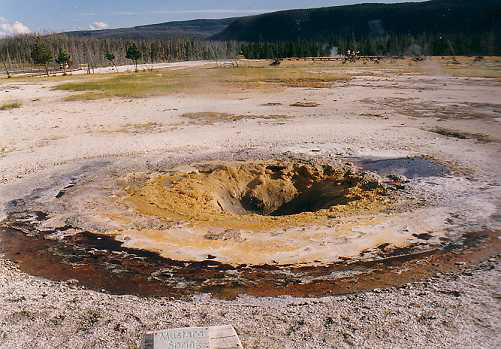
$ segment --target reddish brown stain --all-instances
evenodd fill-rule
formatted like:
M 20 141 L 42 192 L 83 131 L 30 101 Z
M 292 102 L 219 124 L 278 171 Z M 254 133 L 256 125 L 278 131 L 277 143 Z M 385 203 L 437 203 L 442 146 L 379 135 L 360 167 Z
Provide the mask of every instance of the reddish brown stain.
M 29 237 L 19 231 L 0 229 L 1 252 L 9 259 L 17 263 L 22 272 L 56 281 L 76 279 L 81 285 L 93 290 L 104 290 L 113 294 L 133 294 L 141 296 L 167 296 L 181 298 L 198 293 L 209 293 L 218 298 L 232 299 L 241 294 L 257 296 L 284 296 L 313 297 L 354 293 L 379 288 L 393 287 L 428 278 L 438 272 L 459 272 L 469 265 L 478 263 L 501 252 L 500 232 L 491 231 L 465 234 L 461 242 L 447 244 L 441 249 L 418 253 L 396 250 L 388 252 L 380 251 L 381 260 L 365 262 L 348 261 L 321 267 L 295 267 L 279 268 L 271 266 L 245 267 L 234 267 L 209 260 L 202 262 L 183 262 L 167 260 L 148 252 L 123 248 L 115 240 L 99 238 L 87 233 L 77 235 L 73 241 L 59 242 Z M 363 274 L 328 280 L 320 279 L 331 273 L 356 270 Z M 151 274 L 167 268 L 172 272 L 163 276 L 163 280 L 176 279 L 170 284 L 150 278 Z M 128 252 L 128 257 L 111 252 Z M 306 277 L 319 279 L 304 283 Z M 112 272 L 112 268 L 123 269 L 123 272 Z M 238 272 L 239 278 L 232 277 Z

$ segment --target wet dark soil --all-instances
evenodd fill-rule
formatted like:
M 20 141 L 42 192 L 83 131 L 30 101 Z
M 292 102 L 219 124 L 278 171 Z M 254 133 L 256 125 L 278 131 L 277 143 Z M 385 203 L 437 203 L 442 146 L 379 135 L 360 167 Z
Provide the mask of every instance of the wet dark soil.
M 8 259 L 16 262 L 21 270 L 29 274 L 57 281 L 77 280 L 80 285 L 87 288 L 117 294 L 132 294 L 140 296 L 164 296 L 183 298 L 200 293 L 209 293 L 218 298 L 232 299 L 241 294 L 260 296 L 276 296 L 287 295 L 309 297 L 354 293 L 379 288 L 392 287 L 427 278 L 438 272 L 458 272 L 472 264 L 478 263 L 501 252 L 501 232 L 489 231 L 467 233 L 459 240 L 452 242 L 444 238 L 441 247 L 431 250 L 420 250 L 421 242 L 404 249 L 396 249 L 383 245 L 372 251 L 364 251 L 364 255 L 370 256 L 370 261 L 351 259 L 325 266 L 278 266 L 270 265 L 252 266 L 240 265 L 235 267 L 212 260 L 210 255 L 204 262 L 176 261 L 163 258 L 154 253 L 126 248 L 114 239 L 83 232 L 57 240 L 50 240 L 45 237 L 54 232 L 38 232 L 32 223 L 42 221 L 47 218 L 40 212 L 28 212 L 23 214 L 19 213 L 0 229 L 0 251 Z M 429 236 L 423 236 L 421 240 L 425 243 Z
M 401 158 L 379 159 L 364 159 L 358 160 L 358 164 L 364 169 L 374 172 L 382 176 L 397 175 L 402 175 L 409 179 L 433 177 L 442 177 L 450 174 L 451 172 L 446 166 L 430 160 L 418 157 L 412 157 L 410 158 Z

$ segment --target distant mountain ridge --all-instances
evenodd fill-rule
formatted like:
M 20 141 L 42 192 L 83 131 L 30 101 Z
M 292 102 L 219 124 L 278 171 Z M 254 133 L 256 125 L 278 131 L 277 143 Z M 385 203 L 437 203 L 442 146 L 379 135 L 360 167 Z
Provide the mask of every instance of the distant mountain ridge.
M 133 42 L 142 53 L 142 61 L 147 62 L 168 62 L 173 61 L 233 58 L 240 55 L 250 59 L 271 59 L 293 57 L 329 56 L 350 51 L 357 51 L 366 56 L 501 56 L 501 0 L 430 0 L 425 2 L 382 4 L 364 4 L 281 11 L 251 16 L 220 19 L 204 19 L 170 22 L 116 29 L 76 31 L 45 36 L 48 45 L 55 57 L 61 49 L 67 50 L 76 64 L 106 65 L 105 53 L 114 53 L 117 64 L 126 64 L 125 50 Z M 38 37 L 34 34 L 0 38 L 0 62 L 32 63 L 31 53 Z
M 224 19 L 198 19 L 186 21 L 178 21 L 124 28 L 99 30 L 72 31 L 64 33 L 69 36 L 78 37 L 105 38 L 143 39 L 157 39 L 177 37 L 187 37 L 206 38 L 222 32 L 227 28 L 229 24 L 235 20 L 235 18 L 226 18 Z
M 492 32 L 497 34 L 497 47 L 501 36 L 501 0 L 432 0 L 424 2 L 396 3 L 389 4 L 375 3 L 280 11 L 253 16 L 218 19 L 204 19 L 170 22 L 126 28 L 67 32 L 66 35 L 80 37 L 138 39 L 163 39 L 177 37 L 192 37 L 213 40 L 230 40 L 251 42 L 308 40 L 327 41 L 341 37 L 363 37 L 380 36 L 384 34 L 413 35 L 426 33 L 435 35 L 465 33 L 471 35 Z

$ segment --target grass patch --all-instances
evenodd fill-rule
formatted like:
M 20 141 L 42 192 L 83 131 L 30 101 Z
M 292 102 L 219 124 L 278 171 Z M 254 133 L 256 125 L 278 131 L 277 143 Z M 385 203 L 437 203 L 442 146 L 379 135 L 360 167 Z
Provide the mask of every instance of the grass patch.
M 297 67 L 303 69 L 313 68 L 318 69 L 322 67 L 333 69 L 340 75 L 345 74 L 356 76 L 378 76 L 383 77 L 398 74 L 437 75 L 460 77 L 472 77 L 501 79 L 501 62 L 498 57 L 485 57 L 480 62 L 473 57 L 455 57 L 456 61 L 460 64 L 450 64 L 454 61 L 454 57 L 448 57 L 435 56 L 433 57 L 427 57 L 422 61 L 415 61 L 410 58 L 399 59 L 391 58 L 384 58 L 377 64 L 362 59 L 356 62 L 343 64 L 341 61 L 284 61 L 281 66 L 290 67 Z
M 320 104 L 315 102 L 297 102 L 289 105 L 292 107 L 298 107 L 309 108 L 316 107 L 320 106 Z
M 333 83 L 340 81 L 350 81 L 351 75 L 330 71 L 331 69 L 323 67 L 294 66 L 274 67 L 241 67 L 237 69 L 228 69 L 226 75 L 226 80 L 231 83 L 252 88 L 267 87 L 271 87 L 312 88 L 326 88 L 331 87 Z
M 466 132 L 458 131 L 442 128 L 436 128 L 428 131 L 444 136 L 464 140 L 469 139 L 473 139 L 481 143 L 488 143 L 492 141 L 488 135 L 477 133 L 470 133 Z
M 88 101 L 100 99 L 105 97 L 107 96 L 103 96 L 103 93 L 97 92 L 84 92 L 86 93 L 81 93 L 68 96 L 63 99 L 66 101 Z
M 136 98 L 160 95 L 168 95 L 176 93 L 188 93 L 193 95 L 224 94 L 250 89 L 269 90 L 279 88 L 295 87 L 310 88 L 323 88 L 330 87 L 335 81 L 346 81 L 350 79 L 348 75 L 325 71 L 324 69 L 289 67 L 257 67 L 242 67 L 230 69 L 226 68 L 199 68 L 172 70 L 158 70 L 160 71 L 121 74 L 103 75 L 97 78 L 93 77 L 87 80 L 64 83 L 55 87 L 56 90 L 69 91 L 79 93 L 65 98 L 66 101 L 94 100 L 103 98 L 118 97 Z
M 96 131 L 102 133 L 119 133 L 140 134 L 146 134 L 151 133 L 162 132 L 163 126 L 161 123 L 155 122 L 145 122 L 143 123 L 129 123 L 119 128 L 115 129 L 103 129 Z
M 4 157 L 8 152 L 7 148 L 3 147 L 0 146 L 0 158 Z
M 267 120 L 286 120 L 290 118 L 289 116 L 285 115 L 255 115 L 239 114 L 235 114 L 216 112 L 195 112 L 191 113 L 185 113 L 180 116 L 189 120 L 187 124 L 194 125 L 210 125 L 221 122 L 234 122 L 242 120 L 260 119 Z
M 58 90 L 80 92 L 86 92 L 75 95 L 66 97 L 65 100 L 92 100 L 110 97 L 141 97 L 156 93 L 161 93 L 169 91 L 170 87 L 164 74 L 142 73 L 136 74 L 123 74 L 110 78 L 106 78 L 89 81 L 72 82 L 61 84 L 54 89 Z
M 18 108 L 19 108 L 23 105 L 19 102 L 8 102 L 0 105 L 0 110 L 3 111 L 10 110 Z

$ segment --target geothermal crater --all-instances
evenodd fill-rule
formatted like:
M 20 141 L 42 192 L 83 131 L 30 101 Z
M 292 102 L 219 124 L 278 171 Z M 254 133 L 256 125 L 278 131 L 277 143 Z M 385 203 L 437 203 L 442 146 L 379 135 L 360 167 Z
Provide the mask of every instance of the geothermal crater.
M 195 164 L 161 172 L 133 172 L 116 180 L 116 187 L 109 199 L 102 200 L 107 194 L 92 195 L 93 188 L 85 185 L 65 194 L 65 201 L 76 207 L 94 223 L 86 227 L 95 234 L 112 237 L 128 247 L 157 253 L 166 258 L 183 261 L 202 261 L 208 258 L 229 265 L 260 265 L 264 264 L 289 265 L 330 263 L 340 257 L 340 249 L 345 249 L 347 240 L 356 241 L 346 252 L 356 253 L 375 244 L 376 233 L 366 239 L 361 232 L 353 232 L 353 222 L 369 225 L 372 218 L 355 218 L 361 215 L 378 212 L 389 207 L 391 192 L 379 176 L 358 170 L 352 165 L 273 161 L 251 161 L 247 162 L 215 162 Z M 82 210 L 80 204 L 91 197 L 100 197 L 100 205 L 88 204 L 89 210 Z M 402 240 L 393 235 L 389 241 L 399 246 Z M 355 221 L 345 222 L 350 216 Z
M 53 185 L 34 190 L 32 194 L 10 202 L 2 234 L 6 254 L 19 263 L 23 269 L 33 274 L 62 280 L 77 279 L 85 285 L 118 293 L 134 293 L 146 295 L 187 295 L 196 292 L 209 292 L 231 297 L 243 292 L 264 295 L 283 294 L 316 295 L 348 292 L 395 283 L 417 274 L 407 265 L 396 274 L 387 266 L 433 256 L 437 251 L 452 250 L 486 237 L 482 235 L 473 239 L 456 234 L 438 224 L 447 219 L 447 213 L 435 210 L 431 216 L 416 191 L 410 194 L 405 191 L 407 179 L 397 175 L 379 175 L 345 161 L 327 162 L 309 160 L 273 161 L 209 161 L 148 169 L 110 169 L 105 165 L 89 165 L 55 180 Z M 424 159 L 398 160 L 391 163 L 383 162 L 384 167 L 406 164 L 409 169 L 438 169 L 437 165 Z M 376 273 L 384 275 L 379 282 L 358 282 L 358 276 Z
M 124 202 L 143 214 L 160 217 L 164 219 L 186 221 L 196 226 L 221 227 L 232 229 L 241 228 L 260 231 L 276 227 L 289 226 L 291 222 L 323 217 L 332 212 L 345 212 L 369 208 L 380 202 L 386 190 L 377 176 L 359 172 L 350 166 L 338 167 L 330 165 L 314 165 L 297 162 L 251 162 L 247 163 L 207 164 L 185 169 L 186 173 L 175 173 L 167 175 L 152 176 L 142 173 L 129 175 L 125 181 L 125 189 L 128 194 Z

